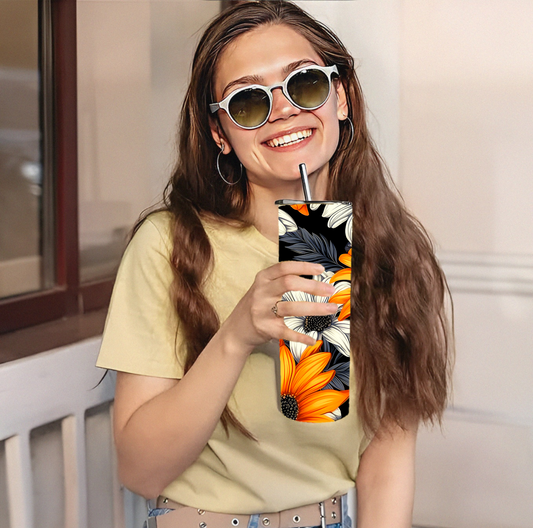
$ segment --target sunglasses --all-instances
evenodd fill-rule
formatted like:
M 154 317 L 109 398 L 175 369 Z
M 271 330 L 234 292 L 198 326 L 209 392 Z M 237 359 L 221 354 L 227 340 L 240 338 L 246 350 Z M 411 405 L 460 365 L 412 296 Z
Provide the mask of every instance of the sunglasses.
M 238 126 L 244 129 L 257 129 L 267 122 L 272 111 L 273 101 L 272 90 L 280 88 L 287 99 L 296 107 L 303 110 L 314 110 L 322 106 L 328 99 L 331 89 L 331 79 L 333 74 L 338 75 L 338 70 L 336 65 L 325 67 L 312 65 L 293 71 L 287 76 L 283 82 L 272 86 L 252 85 L 235 90 L 220 102 L 209 104 L 210 110 L 213 114 L 220 109 L 225 110 L 233 122 Z

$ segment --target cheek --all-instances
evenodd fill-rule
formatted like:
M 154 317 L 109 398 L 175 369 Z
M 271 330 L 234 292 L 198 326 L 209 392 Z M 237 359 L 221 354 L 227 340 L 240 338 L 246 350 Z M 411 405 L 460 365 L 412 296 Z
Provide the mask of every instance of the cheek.
M 253 147 L 253 131 L 247 131 L 233 128 L 227 132 L 227 136 L 229 140 L 232 147 L 240 161 L 244 164 L 244 160 L 250 156 L 251 151 Z
M 330 154 L 333 155 L 336 149 L 339 142 L 340 136 L 340 122 L 337 115 L 336 107 L 332 104 L 330 108 L 328 105 L 327 113 L 324 117 L 324 123 L 326 144 L 329 150 L 331 150 Z

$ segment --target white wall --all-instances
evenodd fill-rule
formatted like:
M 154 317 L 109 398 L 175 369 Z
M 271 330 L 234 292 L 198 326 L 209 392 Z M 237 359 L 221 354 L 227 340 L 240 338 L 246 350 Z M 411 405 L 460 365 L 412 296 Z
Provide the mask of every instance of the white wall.
M 370 129 L 380 151 L 384 156 L 394 179 L 398 179 L 399 171 L 400 110 L 399 106 L 400 94 L 400 52 L 399 48 L 400 28 L 399 23 L 401 2 L 397 0 L 382 0 L 378 2 L 369 0 L 311 0 L 295 2 L 335 31 L 341 39 L 354 58 L 357 66 L 357 74 L 363 87 L 369 112 Z
M 373 119 L 371 126 L 408 206 L 431 233 L 452 289 L 456 312 L 457 359 L 455 371 L 453 404 L 446 414 L 442 431 L 422 429 L 419 437 L 415 521 L 417 525 L 455 528 L 532 527 L 533 514 L 533 336 L 533 126 L 533 4 L 528 0 L 389 0 L 385 1 L 357 0 L 353 1 L 297 2 L 336 30 L 360 63 L 359 73 Z
M 456 311 L 457 356 L 454 400 L 441 431 L 422 431 L 419 443 L 419 462 L 415 517 L 421 525 L 455 527 L 532 527 L 533 511 L 533 339 L 533 177 L 533 62 L 533 4 L 526 0 L 469 0 L 403 0 L 401 21 L 400 188 L 408 205 L 432 233 L 453 292 Z
M 143 208 L 157 201 L 167 180 L 174 153 L 174 139 L 179 111 L 189 73 L 192 52 L 203 27 L 220 9 L 218 1 L 181 0 L 157 1 L 141 0 L 78 0 L 78 77 L 80 202 L 120 201 L 128 204 L 127 221 L 132 222 Z M 103 221 L 109 226 L 109 218 Z
M 406 198 L 446 251 L 483 252 L 502 254 L 531 254 L 533 241 L 533 157 L 531 153 L 533 142 L 533 60 L 533 35 L 531 31 L 533 20 L 533 3 L 528 0 L 497 1 L 471 0 L 405 0 L 402 6 L 402 80 L 401 89 L 402 189 Z
M 159 202 L 165 185 L 169 178 L 175 149 L 174 140 L 179 111 L 189 73 L 192 50 L 200 34 L 199 29 L 220 10 L 219 1 L 179 0 L 164 1 L 134 0 L 78 0 L 78 133 L 80 240 L 83 281 L 112 273 L 117 266 L 105 261 L 114 258 L 117 264 L 119 255 L 113 255 L 112 247 L 106 249 L 112 256 L 96 255 L 101 261 L 100 265 L 85 260 L 83 250 L 123 243 L 127 233 L 143 209 Z

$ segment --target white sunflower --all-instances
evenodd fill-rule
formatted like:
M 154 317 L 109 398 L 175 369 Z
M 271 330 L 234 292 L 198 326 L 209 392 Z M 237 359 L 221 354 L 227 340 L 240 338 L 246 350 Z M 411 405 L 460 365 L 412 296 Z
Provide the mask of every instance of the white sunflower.
M 288 213 L 281 209 L 279 209 L 278 214 L 278 222 L 279 236 L 282 236 L 289 232 L 297 231 L 298 227 L 296 223 Z
M 296 363 L 298 363 L 299 362 L 302 355 L 308 346 L 308 345 L 298 342 L 291 342 L 293 341 L 289 342 L 289 347 L 288 347 Z M 286 317 L 285 320 L 287 319 Z
M 340 408 L 338 408 L 334 411 L 329 413 L 325 413 L 325 417 L 326 416 L 334 420 L 335 421 L 341 418 L 342 418 L 342 416 Z
M 353 210 L 351 204 L 336 203 L 326 204 L 322 216 L 328 218 L 328 227 L 335 228 L 339 226 L 346 221 L 345 234 L 351 245 L 352 242 L 353 226 Z
M 314 316 L 290 316 L 283 318 L 287 327 L 293 330 L 310 336 L 317 340 L 327 341 L 336 346 L 341 353 L 346 356 L 350 356 L 350 342 L 349 338 L 350 330 L 350 320 L 339 321 L 334 313 L 333 315 Z M 325 297 L 312 295 L 306 292 L 294 291 L 289 291 L 284 294 L 282 298 L 284 301 L 295 302 L 316 302 L 329 303 L 329 297 Z M 297 361 L 303 352 L 296 343 L 291 343 L 291 351 Z M 346 288 L 346 284 L 335 283 L 335 287 L 336 293 L 338 288 Z M 296 345 L 293 352 L 293 344 Z

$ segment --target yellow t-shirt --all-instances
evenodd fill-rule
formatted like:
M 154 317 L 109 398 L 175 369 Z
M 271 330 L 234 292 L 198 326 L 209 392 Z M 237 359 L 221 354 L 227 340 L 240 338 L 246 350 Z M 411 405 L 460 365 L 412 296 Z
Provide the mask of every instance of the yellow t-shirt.
M 356 413 L 353 369 L 352 367 L 350 413 L 342 419 L 331 423 L 305 423 L 288 419 L 281 413 L 279 405 L 279 347 L 277 342 L 270 342 L 258 348 L 249 356 L 229 401 L 229 406 L 241 422 L 259 441 L 252 441 L 232 429 L 228 438 L 220 422 L 197 460 L 164 490 L 163 495 L 183 504 L 211 511 L 244 514 L 282 510 L 324 500 L 354 486 L 360 455 L 368 443 Z M 119 270 L 111 302 L 97 365 L 109 369 L 158 377 L 181 378 L 183 371 L 180 359 L 183 348 L 183 342 L 169 293 L 173 276 L 169 261 L 171 249 L 171 214 L 164 212 L 150 215 L 128 245 Z M 224 225 L 204 224 L 214 250 L 214 268 L 207 280 L 205 292 L 223 322 L 253 282 L 256 273 L 278 261 L 278 246 L 263 236 L 254 228 L 240 229 Z M 198 397 L 209 397 L 208 387 L 198 387 Z

